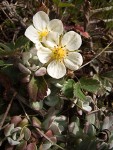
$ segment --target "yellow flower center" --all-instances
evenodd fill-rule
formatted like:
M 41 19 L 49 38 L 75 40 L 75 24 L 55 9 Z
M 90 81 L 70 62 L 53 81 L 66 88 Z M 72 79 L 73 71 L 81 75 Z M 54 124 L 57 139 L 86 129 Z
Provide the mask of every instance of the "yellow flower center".
M 65 57 L 67 54 L 66 48 L 65 50 L 63 47 L 59 46 L 57 48 L 56 46 L 53 50 L 52 48 L 52 57 L 53 59 L 62 61 Z
M 43 31 L 38 32 L 40 41 L 42 41 L 42 38 L 47 36 L 48 35 L 48 31 L 47 30 L 43 30 Z

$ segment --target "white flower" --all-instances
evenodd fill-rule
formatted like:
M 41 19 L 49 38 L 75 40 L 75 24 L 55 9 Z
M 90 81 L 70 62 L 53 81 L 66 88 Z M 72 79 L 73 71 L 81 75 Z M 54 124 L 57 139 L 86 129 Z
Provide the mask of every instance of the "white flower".
M 47 71 L 50 76 L 57 79 L 62 78 L 66 73 L 66 67 L 74 71 L 78 69 L 82 65 L 83 61 L 82 55 L 76 51 L 74 50 L 76 50 L 80 47 L 82 42 L 81 37 L 79 34 L 73 31 L 72 31 L 65 33 L 63 37 L 58 34 L 59 33 L 53 32 L 49 33 L 47 37 L 47 39 L 44 44 L 46 47 L 41 46 L 40 48 L 39 45 L 36 45 L 37 49 L 38 49 L 37 54 L 39 59 L 41 63 L 48 63 Z
M 63 32 L 63 25 L 61 21 L 62 20 L 56 19 L 54 19 L 50 21 L 48 16 L 45 12 L 41 11 L 37 12 L 33 17 L 33 25 L 31 25 L 27 28 L 25 32 L 25 36 L 30 39 L 33 43 L 37 43 L 42 42 L 44 38 L 48 35 L 48 33 L 52 31 L 57 32 L 60 34 L 64 33 Z

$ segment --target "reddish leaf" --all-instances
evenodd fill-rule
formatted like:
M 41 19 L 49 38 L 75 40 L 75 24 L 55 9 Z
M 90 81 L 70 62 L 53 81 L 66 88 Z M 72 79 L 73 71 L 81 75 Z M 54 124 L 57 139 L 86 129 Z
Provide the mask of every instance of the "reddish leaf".
M 38 88 L 37 99 L 39 100 L 43 100 L 47 95 L 47 91 L 48 89 L 47 84 L 43 77 L 38 78 L 40 77 L 38 77 L 37 82 L 38 80 L 37 84 L 38 82 Z
M 47 89 L 47 84 L 44 79 L 45 78 L 41 77 L 35 78 L 33 76 L 28 86 L 28 90 L 30 99 L 33 101 L 43 100 L 45 97 L 46 95 L 47 97 L 47 91 L 48 87 Z
M 31 80 L 28 85 L 28 89 L 29 97 L 32 101 L 36 101 L 37 99 L 38 85 L 37 87 L 36 81 L 34 77 L 32 77 Z
M 27 150 L 37 150 L 37 148 L 36 143 L 30 143 L 29 145 L 28 143 Z
M 83 37 L 88 38 L 90 37 L 89 33 L 84 31 L 84 28 L 82 26 L 78 25 L 76 25 L 75 28 L 75 30 L 79 32 Z
M 18 123 L 21 123 L 19 122 L 23 120 L 22 119 L 21 116 L 13 116 L 11 119 L 11 123 L 15 123 L 14 124 L 16 127 Z
M 41 123 L 39 119 L 35 117 L 32 117 L 32 124 L 35 126 L 40 128 L 41 127 Z
M 53 134 L 51 130 L 48 130 L 45 134 L 46 136 L 50 138 L 53 137 Z

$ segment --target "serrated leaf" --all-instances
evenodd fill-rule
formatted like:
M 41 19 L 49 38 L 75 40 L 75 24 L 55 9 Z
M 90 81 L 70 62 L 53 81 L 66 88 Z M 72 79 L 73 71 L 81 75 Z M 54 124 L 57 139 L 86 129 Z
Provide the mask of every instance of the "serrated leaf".
M 107 72 L 103 74 L 102 73 L 102 77 L 113 78 L 113 70 L 108 72 Z
M 73 96 L 73 91 L 75 83 L 75 81 L 71 79 L 68 80 L 64 82 L 66 83 L 63 84 L 62 91 L 64 95 L 70 98 L 74 97 Z
M 81 78 L 80 81 L 81 88 L 87 91 L 92 92 L 96 92 L 100 87 L 100 82 L 98 80 L 90 78 Z
M 51 95 L 47 97 L 47 100 L 45 100 L 45 104 L 47 104 L 49 106 L 55 106 L 60 100 L 60 99 L 57 95 L 53 96 Z
M 81 89 L 81 87 L 79 83 L 76 83 L 74 86 L 74 95 L 75 97 L 81 99 L 79 100 L 85 101 L 86 100 L 86 96 L 84 94 Z

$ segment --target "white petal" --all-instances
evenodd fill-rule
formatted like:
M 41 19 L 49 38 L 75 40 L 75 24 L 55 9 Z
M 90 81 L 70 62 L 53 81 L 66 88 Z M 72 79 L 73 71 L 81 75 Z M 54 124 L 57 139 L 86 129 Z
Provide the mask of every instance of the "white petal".
M 40 48 L 37 53 L 39 59 L 41 63 L 47 63 L 51 58 L 52 51 L 49 49 L 44 47 L 40 47 Z
M 63 32 L 63 22 L 62 24 L 61 20 L 57 19 L 54 19 L 50 21 L 48 25 L 48 28 L 50 31 L 57 32 L 60 34 L 64 33 Z
M 35 46 L 38 51 L 43 45 L 40 43 L 36 43 Z
M 59 33 L 55 32 L 49 32 L 49 33 L 46 40 L 44 41 L 43 41 L 46 46 L 52 48 L 53 48 L 58 45 L 59 45 L 59 35 L 60 37 Z
M 67 68 L 69 68 L 69 69 L 74 71 L 75 70 L 79 69 L 79 68 L 82 64 L 83 63 L 83 59 L 81 54 L 77 52 L 69 52 L 68 56 L 64 59 L 64 62 Z
M 48 74 L 52 77 L 57 79 L 61 78 L 66 74 L 66 70 L 65 66 L 62 62 L 53 60 L 48 66 L 47 69 Z
M 49 24 L 49 19 L 48 15 L 44 12 L 42 11 L 40 11 L 36 13 L 33 17 L 33 22 L 34 26 L 37 30 L 41 31 L 45 29 L 46 29 L 48 22 Z
M 39 42 L 39 38 L 38 31 L 31 25 L 26 29 L 25 34 L 25 36 L 30 39 L 33 43 L 35 43 Z
M 66 46 L 67 49 L 71 51 L 76 50 L 78 50 L 82 43 L 82 41 L 81 36 L 77 33 L 73 31 L 70 31 L 66 33 L 63 37 L 61 42 L 62 44 L 62 46 Z

